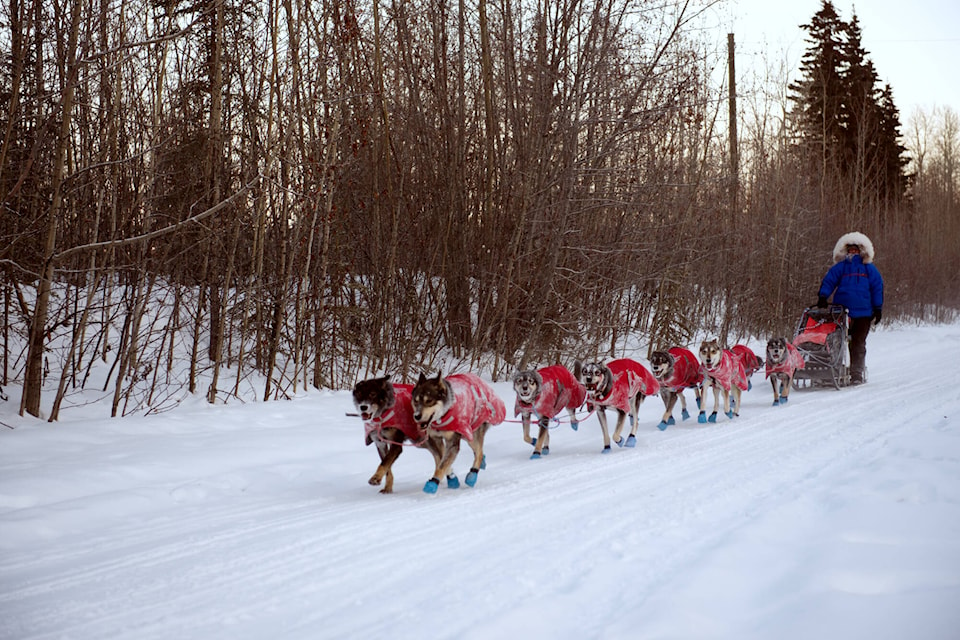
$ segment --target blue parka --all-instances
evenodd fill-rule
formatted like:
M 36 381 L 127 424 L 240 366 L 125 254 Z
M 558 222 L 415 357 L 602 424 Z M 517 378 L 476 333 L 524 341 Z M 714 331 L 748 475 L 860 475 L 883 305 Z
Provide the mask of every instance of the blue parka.
M 884 283 L 879 271 L 873 263 L 874 252 L 872 244 L 867 237 L 855 231 L 841 237 L 834 252 L 835 263 L 826 274 L 819 289 L 819 295 L 827 298 L 833 293 L 833 303 L 846 307 L 850 318 L 870 317 L 876 309 L 881 309 L 884 301 Z M 860 247 L 861 253 L 846 254 L 845 247 L 850 244 L 855 244 Z

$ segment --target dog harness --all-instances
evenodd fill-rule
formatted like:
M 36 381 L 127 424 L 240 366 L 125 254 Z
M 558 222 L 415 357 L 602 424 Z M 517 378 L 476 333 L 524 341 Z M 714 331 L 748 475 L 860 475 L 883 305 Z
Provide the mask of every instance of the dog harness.
M 711 378 L 726 391 L 730 391 L 734 384 L 742 390 L 746 390 L 748 386 L 746 374 L 740 361 L 730 350 L 724 349 L 721 353 L 721 359 L 719 364 L 715 368 L 710 368 L 704 363 L 702 367 L 703 375 Z
M 670 377 L 660 382 L 661 388 L 672 392 L 677 392 L 687 388 L 697 387 L 702 381 L 703 377 L 699 363 L 696 357 L 690 350 L 680 347 L 673 347 L 667 351 L 674 359 L 674 365 Z
M 413 413 L 411 396 L 413 385 L 407 384 L 393 384 L 395 403 L 385 414 L 364 421 L 365 433 L 368 442 L 373 441 L 386 442 L 400 444 L 383 436 L 383 430 L 389 428 L 395 428 L 400 430 L 406 438 L 417 444 L 421 444 L 426 437 L 419 429 L 417 424 L 413 417 Z
M 765 371 L 767 379 L 773 374 L 779 373 L 792 376 L 794 371 L 805 367 L 805 362 L 799 350 L 790 342 L 786 342 L 786 353 L 783 362 L 777 363 L 772 362 L 768 357 Z
M 440 419 L 429 424 L 428 428 L 439 431 L 455 431 L 468 440 L 472 442 L 474 432 L 485 422 L 494 425 L 502 423 L 506 416 L 506 409 L 504 404 L 491 387 L 474 374 L 470 373 L 448 375 L 444 380 L 450 385 L 452 393 L 451 404 Z
M 611 388 L 605 397 L 592 396 L 590 400 L 593 404 L 605 407 L 612 407 L 629 414 L 631 409 L 630 400 L 639 393 L 647 396 L 659 393 L 660 384 L 649 370 L 639 363 L 631 359 L 625 358 L 611 361 L 606 365 L 612 376 Z
M 542 383 L 537 396 L 532 403 L 522 401 L 518 396 L 515 405 L 515 416 L 524 413 L 553 419 L 564 409 L 575 410 L 583 404 L 586 396 L 586 389 L 563 365 L 553 365 L 539 369 L 537 373 L 541 376 Z

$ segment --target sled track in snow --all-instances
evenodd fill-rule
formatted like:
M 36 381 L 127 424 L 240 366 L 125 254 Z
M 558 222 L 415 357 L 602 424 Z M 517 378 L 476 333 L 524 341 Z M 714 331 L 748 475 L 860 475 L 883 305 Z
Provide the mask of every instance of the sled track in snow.
M 756 513 L 802 496 L 807 485 L 819 475 L 842 466 L 847 459 L 879 447 L 898 427 L 876 428 L 842 412 L 848 394 L 877 394 L 876 402 L 903 425 L 942 414 L 936 400 L 917 407 L 906 398 L 956 397 L 954 388 L 931 390 L 926 380 L 864 387 L 794 392 L 787 407 L 771 408 L 763 384 L 746 394 L 742 417 L 702 426 L 693 419 L 660 433 L 650 418 L 661 410 L 657 398 L 649 398 L 642 409 L 637 448 L 599 454 L 601 441 L 595 417 L 581 424 L 579 433 L 556 433 L 551 455 L 537 461 L 527 459 L 532 449 L 507 425 L 495 427 L 488 438 L 488 465 L 477 486 L 426 496 L 418 491 L 425 477 L 397 470 L 396 495 L 383 496 L 367 485 L 345 487 L 338 495 L 304 498 L 316 490 L 307 479 L 292 492 L 189 506 L 173 516 L 165 512 L 120 525 L 105 540 L 71 540 L 35 558 L 7 557 L 0 561 L 4 582 L 0 605 L 6 612 L 0 636 L 23 638 L 127 638 L 211 637 L 250 618 L 250 610 L 269 611 L 291 598 L 325 604 L 276 631 L 325 628 L 332 638 L 382 630 L 388 616 L 413 624 L 436 608 L 438 596 L 455 615 L 458 626 L 447 627 L 437 637 L 463 636 L 482 623 L 488 611 L 516 608 L 523 597 L 588 597 L 601 591 L 619 595 L 595 603 L 596 616 L 622 615 L 624 606 L 638 606 L 681 567 L 699 561 L 722 538 Z M 556 585 L 553 594 L 536 593 L 525 575 L 530 572 L 552 571 Z M 416 593 L 400 593 L 413 570 L 443 577 Z M 339 586 L 344 575 L 370 587 L 365 593 L 344 592 Z M 490 560 L 483 566 L 459 561 L 465 555 L 476 555 L 478 546 Z M 370 447 L 357 458 L 372 472 L 377 459 Z M 612 582 L 601 568 L 613 562 L 625 567 Z M 527 538 L 530 546 L 497 545 L 498 539 Z M 405 454 L 430 459 L 424 451 Z

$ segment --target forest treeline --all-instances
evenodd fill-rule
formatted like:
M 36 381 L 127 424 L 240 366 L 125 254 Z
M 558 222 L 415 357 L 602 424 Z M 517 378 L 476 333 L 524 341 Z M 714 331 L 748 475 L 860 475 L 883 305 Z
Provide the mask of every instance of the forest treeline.
M 305 387 L 342 388 L 371 373 L 388 372 L 401 379 L 450 359 L 501 376 L 519 366 L 613 354 L 627 335 L 647 335 L 651 347 L 685 344 L 704 331 L 727 340 L 792 332 L 801 309 L 812 302 L 837 236 L 856 229 L 872 237 L 888 288 L 884 318 L 942 319 L 960 306 L 960 197 L 957 193 L 960 126 L 951 108 L 922 114 L 903 127 L 891 87 L 880 85 L 854 16 L 845 22 L 827 1 L 807 25 L 808 47 L 797 82 L 737 87 L 736 145 L 730 143 L 728 87 L 719 84 L 728 56 L 706 41 L 696 19 L 716 1 L 369 0 L 127 0 L 123 2 L 10 0 L 2 6 L 0 94 L 0 271 L 3 281 L 3 383 L 22 385 L 21 412 L 39 416 L 43 389 L 55 394 L 54 420 L 65 392 L 87 385 L 94 360 L 110 365 L 102 388 L 114 390 L 114 414 L 152 406 L 158 385 L 180 385 L 213 401 L 234 395 L 247 375 L 264 381 L 256 394 L 267 400 Z

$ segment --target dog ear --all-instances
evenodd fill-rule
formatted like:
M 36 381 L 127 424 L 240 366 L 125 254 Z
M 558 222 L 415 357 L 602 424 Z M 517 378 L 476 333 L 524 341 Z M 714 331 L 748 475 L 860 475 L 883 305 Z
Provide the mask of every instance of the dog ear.
M 417 384 L 419 384 L 418 385 L 423 383 L 427 380 L 426 379 L 424 375 L 423 372 L 420 372 Z

